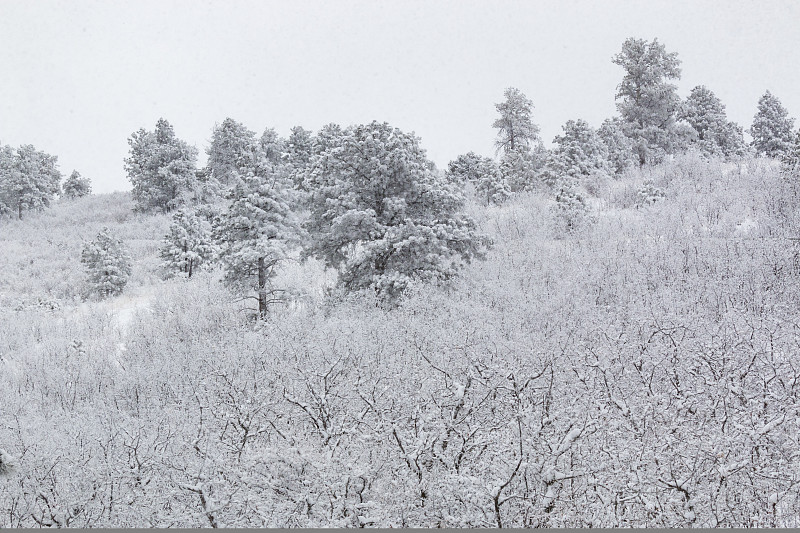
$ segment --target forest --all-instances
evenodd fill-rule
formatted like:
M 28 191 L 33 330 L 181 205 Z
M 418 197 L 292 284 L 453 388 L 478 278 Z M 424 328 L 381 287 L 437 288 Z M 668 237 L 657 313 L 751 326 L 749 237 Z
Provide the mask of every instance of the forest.
M 766 90 L 747 130 L 728 119 L 723 102 L 705 85 L 678 95 L 682 61 L 659 41 L 629 38 L 611 60 L 623 75 L 613 96 L 618 113 L 595 128 L 582 119 L 568 120 L 548 148 L 541 136 L 532 99 L 512 86 L 495 103 L 496 153 L 464 153 L 441 170 L 427 157 L 423 139 L 383 122 L 325 126 L 316 132 L 295 126 L 285 138 L 268 126 L 260 135 L 230 117 L 211 127 L 205 166 L 166 118 L 132 133 L 124 165 L 131 191 L 93 195 L 91 179 L 75 170 L 64 180 L 56 157 L 29 146 L 0 145 L 0 519 L 3 527 L 799 527 L 800 513 L 800 132 L 777 96 Z

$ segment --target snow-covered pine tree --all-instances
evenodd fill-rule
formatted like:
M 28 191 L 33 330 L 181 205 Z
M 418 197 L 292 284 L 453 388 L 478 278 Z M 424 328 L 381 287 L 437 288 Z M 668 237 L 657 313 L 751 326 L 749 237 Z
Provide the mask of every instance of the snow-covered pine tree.
M 348 127 L 338 145 L 314 156 L 307 181 L 315 192 L 310 201 L 311 214 L 307 226 L 311 238 L 303 255 L 317 257 L 339 271 L 339 284 L 346 292 L 369 288 L 390 299 L 400 295 L 412 280 L 446 279 L 455 275 L 462 264 L 482 255 L 488 240 L 476 233 L 475 223 L 462 212 L 464 199 L 457 187 L 434 170 L 416 136 L 402 132 L 386 123 L 373 123 Z
M 214 250 L 211 237 L 211 224 L 202 217 L 197 215 L 193 209 L 185 208 L 179 210 L 173 215 L 169 230 L 163 241 L 160 253 L 165 269 L 171 273 L 175 271 L 185 273 L 189 279 L 196 270 L 208 264 L 212 258 Z
M 160 210 L 164 212 L 168 212 L 179 207 L 186 202 L 195 187 L 197 178 L 196 169 L 197 150 L 175 136 L 174 131 L 169 122 L 162 118 L 158 120 L 155 131 L 151 132 L 142 129 L 132 134 L 128 141 L 130 148 L 129 157 L 125 159 L 125 169 L 132 186 L 132 195 L 137 204 L 136 209 L 140 211 Z
M 783 166 L 786 171 L 792 175 L 800 177 L 800 130 L 798 130 L 794 136 L 794 142 L 791 150 L 784 157 L 783 162 Z
M 557 186 L 558 190 L 555 199 L 555 204 L 552 209 L 555 234 L 558 237 L 575 233 L 591 221 L 590 209 L 584 197 L 577 189 L 576 184 L 574 179 L 567 178 L 559 181 Z
M 460 155 L 448 164 L 448 168 L 445 174 L 449 181 L 460 184 L 477 182 L 480 168 L 483 162 L 483 157 L 471 151 L 467 153 Z
M 57 167 L 57 156 L 53 156 L 37 150 L 31 145 L 22 145 L 16 151 L 8 146 L 0 147 L 0 213 L 4 212 L 15 215 L 22 220 L 24 210 L 41 209 L 49 206 L 53 198 L 60 190 L 60 181 L 62 176 Z
M 741 127 L 727 120 L 725 107 L 717 96 L 705 86 L 696 86 L 691 92 L 681 107 L 677 117 L 689 124 L 696 133 L 696 138 L 692 140 L 690 144 L 696 145 L 703 154 L 710 155 L 721 155 L 725 156 L 740 155 L 744 153 L 746 148 L 742 134 Z
M 132 264 L 129 251 L 122 241 L 111 235 L 108 228 L 103 228 L 93 241 L 86 243 L 83 248 L 80 261 L 85 265 L 87 276 L 87 283 L 89 291 L 103 298 L 120 294 L 127 283 L 132 271 Z
M 252 159 L 253 155 L 252 149 L 257 135 L 240 123 L 230 118 L 226 118 L 222 123 L 214 127 L 210 144 L 206 151 L 208 156 L 206 168 L 212 178 L 221 184 L 224 189 L 235 185 L 234 180 L 240 175 L 240 169 L 250 167 L 253 163 Z
M 498 130 L 496 143 L 497 150 L 507 153 L 526 148 L 531 148 L 539 139 L 539 127 L 532 120 L 533 102 L 524 95 L 519 89 L 511 87 L 504 91 L 505 101 L 494 105 L 501 116 L 493 122 L 493 127 Z
M 752 145 L 755 149 L 757 154 L 778 158 L 782 158 L 791 151 L 795 140 L 793 132 L 794 118 L 789 117 L 788 112 L 777 97 L 773 95 L 769 90 L 759 100 L 757 112 L 749 132 L 753 138 Z
M 73 170 L 71 174 L 64 182 L 62 186 L 63 195 L 67 198 L 74 199 L 86 196 L 91 193 L 91 183 L 89 179 L 81 176 L 77 170 Z
M 553 156 L 548 162 L 548 166 L 553 167 L 553 173 L 560 178 L 568 177 L 580 181 L 590 176 L 597 175 L 609 176 L 612 172 L 609 163 L 608 149 L 602 139 L 592 127 L 584 120 L 570 120 L 562 127 L 564 134 L 555 137 L 554 142 Z
M 475 191 L 478 201 L 485 205 L 500 204 L 506 201 L 511 194 L 509 186 L 499 167 L 493 159 L 481 156 L 473 152 L 469 152 L 459 156 L 448 164 L 448 169 L 445 174 L 448 181 L 462 186 L 466 183 L 470 183 L 475 187 Z
M 625 134 L 623 123 L 619 117 L 615 117 L 610 119 L 606 119 L 597 131 L 598 134 L 606 146 L 608 153 L 608 161 L 613 174 L 618 177 L 626 170 L 634 166 L 636 162 L 635 160 L 632 141 Z
M 248 297 L 249 293 L 256 292 L 259 316 L 266 316 L 270 303 L 281 300 L 282 290 L 272 286 L 272 280 L 277 273 L 277 269 L 289 256 L 291 248 L 298 242 L 300 227 L 293 209 L 291 185 L 283 174 L 270 174 L 270 166 L 264 153 L 257 146 L 253 150 L 258 153 L 257 164 L 247 170 L 247 175 L 237 179 L 237 183 L 229 193 L 230 205 L 227 211 L 215 219 L 213 230 L 213 240 L 217 247 L 217 255 L 224 268 L 226 284 Z
M 676 127 L 676 114 L 680 104 L 677 87 L 669 81 L 680 79 L 680 61 L 675 53 L 667 53 L 664 46 L 654 39 L 652 43 L 642 39 L 629 38 L 623 43 L 621 52 L 614 57 L 612 62 L 620 66 L 626 71 L 616 95 L 617 105 L 626 134 L 632 141 L 633 149 L 640 166 L 653 162 L 657 162 L 667 154 L 674 153 L 681 143 L 680 129 Z
M 307 190 L 304 178 L 312 157 L 314 140 L 311 131 L 307 130 L 300 126 L 295 126 L 291 130 L 286 142 L 286 152 L 284 160 L 286 167 L 286 172 L 290 177 L 295 188 L 302 190 Z

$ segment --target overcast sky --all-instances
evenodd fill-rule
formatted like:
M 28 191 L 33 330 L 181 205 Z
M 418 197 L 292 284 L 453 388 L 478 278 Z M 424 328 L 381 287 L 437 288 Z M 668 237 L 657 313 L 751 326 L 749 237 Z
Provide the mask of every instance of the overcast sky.
M 140 128 L 152 129 L 162 115 L 172 123 L 177 134 L 204 153 L 213 125 L 231 116 L 260 134 L 269 125 L 285 136 L 295 124 L 315 131 L 330 121 L 344 125 L 380 120 L 420 136 L 429 155 L 441 168 L 459 154 L 470 151 L 493 155 L 495 104 L 508 86 L 518 87 L 535 103 L 534 116 L 548 145 L 567 119 L 586 118 L 594 127 L 615 113 L 614 94 L 623 70 L 610 62 L 627 37 L 657 38 L 682 59 L 681 97 L 697 85 L 706 84 L 727 106 L 729 118 L 748 128 L 764 90 L 777 94 L 792 116 L 800 116 L 800 1 L 774 1 L 496 1 L 321 1 L 317 2 L 171 1 L 0 0 L 0 144 L 31 144 L 58 157 L 64 175 L 76 169 L 93 181 L 95 193 L 130 189 L 123 168 L 129 134 Z

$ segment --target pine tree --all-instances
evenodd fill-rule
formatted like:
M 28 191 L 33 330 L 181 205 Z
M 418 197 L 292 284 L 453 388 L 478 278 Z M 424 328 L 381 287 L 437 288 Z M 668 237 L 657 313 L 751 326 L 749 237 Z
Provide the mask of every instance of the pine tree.
M 539 127 L 532 122 L 532 115 L 533 103 L 517 88 L 507 88 L 504 93 L 505 101 L 495 105 L 500 117 L 493 123 L 493 127 L 498 130 L 498 136 L 495 144 L 498 151 L 502 150 L 507 153 L 523 149 L 531 149 L 539 139 Z
M 633 143 L 625 134 L 624 126 L 620 118 L 616 117 L 611 119 L 606 119 L 597 131 L 598 135 L 603 141 L 608 152 L 608 162 L 615 176 L 620 176 L 626 170 L 632 167 L 637 162 L 634 156 Z
M 487 206 L 494 204 L 499 205 L 505 202 L 512 194 L 510 187 L 495 161 L 489 158 L 482 158 L 476 173 L 475 186 L 476 195 L 479 200 Z
M 81 256 L 81 261 L 85 266 L 87 274 L 87 282 L 90 292 L 98 295 L 102 298 L 121 294 L 131 274 L 132 266 L 130 255 L 123 242 L 112 236 L 107 228 L 103 228 L 94 240 L 85 244 Z
M 311 213 L 307 225 L 311 239 L 303 255 L 319 257 L 328 266 L 339 270 L 339 286 L 348 292 L 369 288 L 390 299 L 402 294 L 412 280 L 446 279 L 455 275 L 463 263 L 481 255 L 487 241 L 476 233 L 475 223 L 462 212 L 464 201 L 456 186 L 437 173 L 413 134 L 407 134 L 384 123 L 374 123 L 349 127 L 341 137 L 339 145 L 314 156 L 307 181 L 315 191 L 310 202 Z
M 554 167 L 554 173 L 561 177 L 568 177 L 580 180 L 593 175 L 610 175 L 612 171 L 609 164 L 608 150 L 603 140 L 593 128 L 584 120 L 570 120 L 562 127 L 564 134 L 555 137 L 554 142 L 553 157 L 549 162 L 549 166 Z
M 177 271 L 187 274 L 187 278 L 191 278 L 194 272 L 209 263 L 213 255 L 213 249 L 211 237 L 211 226 L 208 221 L 197 215 L 192 209 L 184 208 L 177 211 L 173 216 L 169 230 L 163 241 L 160 253 L 164 265 L 169 272 Z
M 720 155 L 727 156 L 744 154 L 745 148 L 741 128 L 734 123 L 727 120 L 725 106 L 713 92 L 704 86 L 696 86 L 681 107 L 678 117 L 690 125 L 696 134 L 696 138 L 690 143 L 697 146 L 702 153 L 709 155 Z
M 642 39 L 629 38 L 623 44 L 621 52 L 615 56 L 612 61 L 624 69 L 625 73 L 616 93 L 617 106 L 623 121 L 626 135 L 632 140 L 633 148 L 640 166 L 660 160 L 666 154 L 674 153 L 681 146 L 681 136 L 676 126 L 676 113 L 679 108 L 680 102 L 676 86 L 669 81 L 680 79 L 680 61 L 675 53 L 667 53 L 664 46 L 656 40 L 650 43 Z
M 172 126 L 162 118 L 157 122 L 155 131 L 151 132 L 141 129 L 133 134 L 128 140 L 130 147 L 129 157 L 125 159 L 125 169 L 132 186 L 132 195 L 137 204 L 137 210 L 142 211 L 160 210 L 164 212 L 168 212 L 179 207 L 188 201 L 188 197 L 193 191 L 197 181 L 196 168 L 197 150 L 175 136 Z
M 445 174 L 449 181 L 460 184 L 469 183 L 473 183 L 477 181 L 480 173 L 484 158 L 473 152 L 469 152 L 459 156 L 448 164 L 448 168 Z
M 62 176 L 57 167 L 57 156 L 53 156 L 37 150 L 31 145 L 22 145 L 15 152 L 10 146 L 3 146 L 0 150 L 0 212 L 12 213 L 22 220 L 24 210 L 41 209 L 49 206 L 54 196 L 60 192 L 60 181 Z
M 300 126 L 292 127 L 289 137 L 286 142 L 286 170 L 296 188 L 302 190 L 308 190 L 304 180 L 314 149 L 314 140 L 311 131 L 307 130 Z
M 287 150 L 286 145 L 286 141 L 278 135 L 274 128 L 266 128 L 260 139 L 260 144 L 262 152 L 267 161 L 272 165 L 273 169 L 275 169 L 282 164 L 282 159 Z
M 591 220 L 589 207 L 583 195 L 576 189 L 574 180 L 568 179 L 560 181 L 558 185 L 558 191 L 555 198 L 555 204 L 552 210 L 554 219 L 553 218 L 555 232 L 557 237 L 572 234 L 578 231 L 587 225 Z
M 292 246 L 297 243 L 300 232 L 298 222 L 292 208 L 290 185 L 286 179 L 280 176 L 270 176 L 262 165 L 253 169 L 239 181 L 229 194 L 231 205 L 214 223 L 213 236 L 218 249 L 218 255 L 225 272 L 225 280 L 228 285 L 245 294 L 255 292 L 260 316 L 266 316 L 270 303 L 280 300 L 282 290 L 272 286 L 272 280 L 277 272 L 277 268 L 288 258 Z
M 479 156 L 473 152 L 468 152 L 451 161 L 445 174 L 448 181 L 460 185 L 467 183 L 474 185 L 477 198 L 483 205 L 500 204 L 506 201 L 511 194 L 510 188 L 497 163 L 491 158 Z
M 772 157 L 781 158 L 791 151 L 794 140 L 793 127 L 795 119 L 788 116 L 788 112 L 777 97 L 767 91 L 759 100 L 757 112 L 750 130 L 750 134 L 753 138 L 752 145 L 758 154 Z
M 241 169 L 249 167 L 253 164 L 252 158 L 254 157 L 253 148 L 256 142 L 256 134 L 231 118 L 226 118 L 221 124 L 214 127 L 211 142 L 207 150 L 207 167 L 210 176 L 225 188 L 235 185 L 236 178 L 242 174 Z
M 800 129 L 794 136 L 794 141 L 792 149 L 784 156 L 783 165 L 784 169 L 792 175 L 800 177 Z
M 74 199 L 86 196 L 91 193 L 91 183 L 89 179 L 81 176 L 77 170 L 73 170 L 70 176 L 65 181 L 62 187 L 63 195 L 67 198 Z

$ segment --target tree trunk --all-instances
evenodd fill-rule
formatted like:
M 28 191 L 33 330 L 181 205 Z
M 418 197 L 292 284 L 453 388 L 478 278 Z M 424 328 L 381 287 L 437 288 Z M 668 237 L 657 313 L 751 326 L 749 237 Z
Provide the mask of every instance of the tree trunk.
M 259 315 L 262 317 L 266 316 L 267 312 L 267 300 L 266 281 L 267 279 L 265 262 L 263 257 L 258 257 L 258 291 Z
M 22 204 L 21 200 L 18 204 L 18 219 L 21 220 L 22 220 L 23 216 L 22 215 Z

